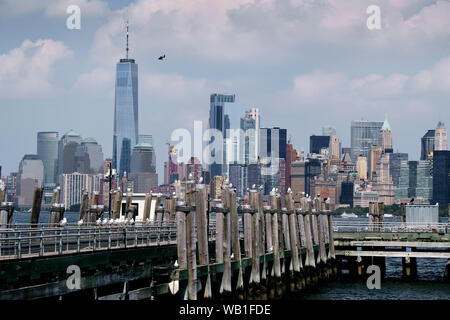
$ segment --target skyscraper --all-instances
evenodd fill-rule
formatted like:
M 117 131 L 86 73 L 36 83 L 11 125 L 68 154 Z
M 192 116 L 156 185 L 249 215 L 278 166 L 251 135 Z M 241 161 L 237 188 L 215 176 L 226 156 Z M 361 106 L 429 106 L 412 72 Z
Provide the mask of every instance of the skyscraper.
M 156 161 L 153 147 L 150 144 L 140 143 L 134 147 L 132 152 L 131 159 L 130 172 L 128 176 L 130 180 L 134 181 L 134 191 L 139 193 L 143 193 L 148 192 L 154 187 L 158 186 L 158 177 L 156 173 L 155 165 Z
M 42 186 L 44 175 L 44 168 L 43 163 L 37 155 L 25 155 L 21 161 L 19 165 L 19 169 L 17 185 L 18 203 L 19 206 L 27 206 L 32 204 L 33 198 L 34 188 Z
M 400 167 L 401 161 L 407 161 L 408 159 L 408 154 L 406 153 L 392 153 L 390 156 L 390 171 L 392 178 L 393 183 L 395 187 L 398 187 L 399 183 L 400 171 Z
M 329 152 L 329 154 L 330 158 L 335 159 L 340 159 L 340 147 L 339 138 L 336 133 L 334 133 L 330 135 Z
M 435 130 L 428 130 L 426 134 L 421 138 L 421 156 L 420 160 L 426 160 L 428 159 L 428 155 L 433 152 L 434 148 L 434 144 Z
M 76 171 L 76 163 L 75 154 L 78 147 L 81 143 L 82 139 L 80 135 L 76 131 L 70 130 L 62 136 L 58 143 L 58 175 L 65 173 L 72 173 Z
M 352 149 L 351 157 L 353 162 L 355 163 L 358 157 L 361 156 L 369 158 L 370 147 L 373 145 L 382 145 L 381 136 L 381 129 L 383 126 L 383 122 L 375 122 L 360 120 L 352 121 L 351 126 L 351 151 Z
M 220 94 L 214 93 L 216 94 L 211 94 L 210 99 L 209 124 L 209 128 L 218 130 L 222 135 L 224 139 L 226 138 L 226 127 L 230 128 L 229 127 L 229 120 L 225 124 L 225 103 L 235 103 L 235 95 L 226 95 Z M 215 157 L 215 161 L 210 164 L 210 176 L 212 180 L 217 175 L 221 176 L 223 173 L 223 164 L 226 160 L 225 149 L 225 140 L 223 140 L 222 150 L 212 150 L 211 157 Z M 213 137 L 208 141 L 213 142 Z
M 103 162 L 104 158 L 101 145 L 100 145 L 92 138 L 84 138 L 81 142 L 76 149 L 75 154 L 75 171 L 79 173 L 95 174 L 103 172 Z
M 440 207 L 444 208 L 448 207 L 448 204 L 450 200 L 450 151 L 446 150 L 440 150 L 434 151 L 433 160 L 433 195 L 432 199 L 434 204 L 439 203 Z
M 287 135 L 287 129 L 282 129 L 278 127 L 272 128 L 260 128 L 260 159 L 269 158 L 279 158 L 286 159 Z
M 128 24 L 127 26 L 127 37 L 126 58 L 119 61 L 116 66 L 115 99 L 114 127 L 113 140 L 113 168 L 117 169 L 120 176 L 123 176 L 124 172 L 130 172 L 131 151 L 138 141 L 138 66 L 133 59 L 128 59 Z
M 437 151 L 444 151 L 448 150 L 447 139 L 447 133 L 443 123 L 440 120 L 435 131 L 434 144 L 434 150 Z
M 260 116 L 258 108 L 253 108 L 247 111 L 246 111 L 244 116 L 240 120 L 241 137 L 240 146 L 240 155 L 241 159 L 239 163 L 247 165 L 251 163 L 257 163 L 259 154 L 259 150 L 260 124 Z
M 327 148 L 328 150 L 330 143 L 330 136 L 319 136 L 314 135 L 310 136 L 310 153 L 313 154 L 320 154 L 320 150 L 323 148 Z
M 58 144 L 59 136 L 58 132 L 37 132 L 37 153 L 38 157 L 42 160 L 44 168 L 44 185 L 57 183 L 57 176 L 58 154 Z
M 387 119 L 387 114 L 386 116 L 383 125 L 381 129 L 381 144 L 383 152 L 384 153 L 392 153 L 393 144 L 392 137 L 392 132 L 389 123 Z
M 432 197 L 433 179 L 430 173 L 430 163 L 426 160 L 421 160 L 419 161 L 401 161 L 399 183 L 395 191 L 395 199 L 399 202 L 407 201 L 411 198 L 419 198 L 428 202 Z

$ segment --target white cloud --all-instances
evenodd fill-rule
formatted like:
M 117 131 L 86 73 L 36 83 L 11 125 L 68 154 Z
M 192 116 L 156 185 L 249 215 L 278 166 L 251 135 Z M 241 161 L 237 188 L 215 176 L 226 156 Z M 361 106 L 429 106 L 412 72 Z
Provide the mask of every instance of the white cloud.
M 12 50 L 7 54 L 0 55 L 0 64 L 2 67 L 0 70 L 0 96 L 7 98 L 15 97 L 28 98 L 52 94 L 55 88 L 50 81 L 53 72 L 53 67 L 56 62 L 72 55 L 74 53 L 61 42 L 48 39 L 33 41 L 25 40 L 20 47 Z
M 315 71 L 309 74 L 305 74 L 294 78 L 293 83 L 293 93 L 305 99 L 318 98 L 322 97 L 331 93 L 335 93 L 339 91 L 345 83 L 347 81 L 345 76 L 341 74 L 335 73 L 328 73 L 321 71 Z

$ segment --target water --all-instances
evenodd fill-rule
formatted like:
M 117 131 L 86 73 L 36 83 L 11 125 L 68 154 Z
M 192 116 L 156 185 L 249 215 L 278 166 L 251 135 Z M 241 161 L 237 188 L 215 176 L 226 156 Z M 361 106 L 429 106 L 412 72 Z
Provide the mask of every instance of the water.
M 13 215 L 12 224 L 16 224 L 29 223 L 30 221 L 30 213 L 28 212 L 21 212 L 15 211 Z M 78 217 L 79 213 L 77 212 L 66 212 L 65 211 L 64 216 L 67 220 L 68 223 L 75 223 L 78 221 Z M 41 211 L 39 216 L 39 220 L 38 223 L 41 223 L 45 224 L 49 223 L 49 217 L 50 213 L 47 211 Z
M 377 289 L 369 290 L 366 285 L 366 279 L 356 280 L 343 279 L 329 283 L 324 286 L 318 288 L 316 292 L 306 295 L 303 299 L 310 300 L 444 300 L 450 300 L 450 283 L 444 283 L 442 280 L 447 262 L 446 259 L 417 258 L 417 266 L 418 278 L 414 281 L 405 281 L 401 279 L 402 275 L 402 262 L 401 258 L 386 258 L 386 276 L 381 283 L 381 289 Z M 337 221 L 367 221 L 367 217 L 355 218 L 347 218 L 333 217 Z M 401 217 L 393 217 L 384 219 L 388 222 L 396 222 L 401 221 Z M 447 217 L 446 219 L 440 222 L 447 222 Z

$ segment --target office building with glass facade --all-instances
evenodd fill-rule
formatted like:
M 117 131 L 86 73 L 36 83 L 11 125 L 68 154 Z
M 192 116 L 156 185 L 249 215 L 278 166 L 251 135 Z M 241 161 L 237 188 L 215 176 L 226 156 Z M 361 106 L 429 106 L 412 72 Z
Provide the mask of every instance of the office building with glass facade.
M 351 157 L 354 164 L 359 156 L 369 158 L 370 148 L 373 145 L 382 145 L 381 133 L 381 129 L 383 126 L 383 122 L 376 122 L 360 120 L 352 121 L 351 126 Z
M 116 68 L 115 97 L 114 126 L 113 141 L 113 168 L 117 169 L 120 176 L 123 176 L 124 172 L 130 172 L 131 153 L 133 148 L 137 143 L 138 139 L 138 66 L 133 59 L 121 59 Z
M 58 132 L 37 132 L 37 154 L 39 158 L 42 162 L 44 167 L 44 179 L 43 183 L 44 185 L 57 183 L 57 176 L 58 154 L 58 144 L 59 136 Z

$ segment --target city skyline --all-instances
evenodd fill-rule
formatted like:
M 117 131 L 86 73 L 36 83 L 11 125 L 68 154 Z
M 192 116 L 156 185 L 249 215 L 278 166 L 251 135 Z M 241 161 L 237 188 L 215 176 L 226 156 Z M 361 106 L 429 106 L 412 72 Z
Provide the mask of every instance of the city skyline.
M 12 122 L 5 124 L 6 134 L 0 147 L 10 149 L 8 157 L 0 159 L 4 173 L 17 171 L 18 163 L 24 154 L 35 153 L 35 133 L 39 131 L 56 131 L 61 134 L 71 128 L 95 138 L 104 149 L 105 158 L 112 158 L 111 138 L 114 98 L 114 65 L 124 54 L 124 12 L 128 11 L 132 49 L 129 55 L 140 62 L 140 130 L 154 135 L 159 183 L 162 182 L 164 156 L 167 152 L 165 142 L 174 128 L 192 129 L 193 120 L 202 120 L 207 127 L 208 96 L 214 92 L 237 94 L 234 108 L 242 115 L 244 110 L 256 107 L 261 111 L 261 127 L 279 126 L 287 129 L 295 147 L 308 150 L 309 135 L 319 134 L 322 126 L 333 123 L 343 147 L 350 147 L 349 121 L 362 118 L 381 122 L 386 112 L 394 132 L 394 150 L 408 153 L 411 159 L 420 159 L 420 140 L 426 131 L 435 128 L 438 121 L 447 122 L 445 106 L 449 73 L 443 72 L 450 64 L 446 55 L 448 44 L 442 41 L 442 27 L 428 34 L 419 33 L 413 40 L 406 36 L 415 31 L 410 21 L 429 23 L 430 16 L 449 11 L 449 4 L 441 1 L 425 1 L 395 6 L 388 1 L 381 7 L 385 23 L 380 31 L 369 31 L 365 26 L 365 4 L 345 5 L 356 18 L 339 26 L 343 12 L 337 11 L 333 15 L 325 9 L 333 3 L 327 0 L 323 9 L 317 7 L 309 8 L 293 3 L 282 5 L 269 1 L 270 11 L 257 3 L 238 1 L 226 4 L 218 2 L 208 7 L 199 6 L 198 10 L 207 13 L 213 10 L 225 20 L 219 22 L 221 40 L 228 50 L 218 50 L 197 42 L 194 34 L 184 43 L 167 28 L 160 34 L 154 32 L 156 11 L 177 15 L 177 26 L 191 27 L 189 20 L 195 14 L 182 4 L 174 4 L 149 10 L 143 1 L 122 4 L 118 2 L 87 1 L 80 4 L 83 14 L 81 30 L 67 30 L 65 7 L 52 5 L 29 7 L 2 16 L 2 24 L 10 26 L 22 22 L 22 28 L 2 28 L 6 40 L 0 46 L 0 54 L 3 62 L 14 67 L 14 59 L 23 53 L 23 68 L 27 68 L 28 60 L 35 61 L 42 72 L 26 71 L 22 77 L 16 74 L 6 83 L 2 74 L 0 98 L 3 114 L 15 118 L 24 114 L 21 131 Z M 271 11 L 286 14 L 287 8 L 305 14 L 310 25 L 306 28 L 294 18 L 286 16 L 299 27 L 296 37 L 277 39 L 273 33 L 266 34 L 257 28 L 258 17 L 273 17 Z M 235 34 L 243 34 L 249 30 L 255 47 L 240 46 L 240 52 L 226 43 L 238 44 L 226 28 L 231 25 L 236 28 Z M 336 33 L 342 33 L 372 49 L 372 53 L 366 52 L 361 44 L 340 40 L 328 41 Z M 260 41 L 263 34 L 280 46 L 276 52 Z M 345 61 L 346 50 L 356 49 L 354 67 Z M 320 36 L 313 40 L 305 34 L 312 26 L 316 26 Z M 329 25 L 314 18 L 318 10 L 324 10 Z M 399 45 L 393 39 L 417 51 L 397 50 Z M 322 49 L 325 44 L 338 52 L 332 56 Z M 7 2 L 0 2 L 1 13 L 8 9 Z M 28 85 L 37 77 L 40 88 Z M 156 58 L 165 52 L 168 58 L 161 62 Z M 199 22 L 206 25 L 210 18 L 201 16 Z M 242 19 L 257 13 L 255 20 Z M 151 35 L 150 45 L 143 40 Z M 10 146 L 14 138 L 21 142 Z M 403 30 L 405 34 L 397 33 L 396 28 Z M 287 30 L 283 23 L 280 30 Z M 261 53 L 255 57 L 255 49 Z

